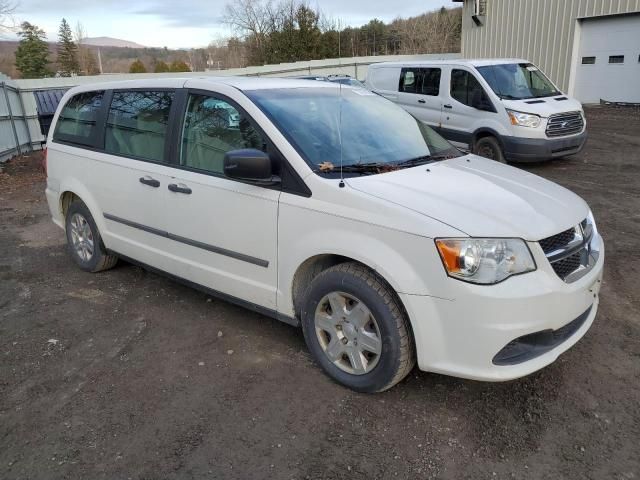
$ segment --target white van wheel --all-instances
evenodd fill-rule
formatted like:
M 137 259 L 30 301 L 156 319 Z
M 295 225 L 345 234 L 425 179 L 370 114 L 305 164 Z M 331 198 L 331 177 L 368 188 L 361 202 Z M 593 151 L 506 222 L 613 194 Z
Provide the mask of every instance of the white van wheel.
M 507 163 L 500 144 L 496 138 L 492 136 L 486 136 L 477 140 L 474 145 L 473 152 L 477 155 L 503 163 Z

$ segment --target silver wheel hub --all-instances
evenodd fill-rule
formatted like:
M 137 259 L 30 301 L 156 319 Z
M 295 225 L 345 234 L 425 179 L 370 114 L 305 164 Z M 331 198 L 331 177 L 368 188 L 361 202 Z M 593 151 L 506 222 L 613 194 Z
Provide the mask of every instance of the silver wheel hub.
M 78 213 L 74 213 L 71 218 L 70 225 L 71 240 L 73 248 L 78 256 L 84 261 L 88 261 L 92 258 L 94 251 L 94 240 L 91 228 L 84 216 Z
M 331 362 L 343 371 L 356 375 L 362 375 L 370 372 L 377 364 L 382 352 L 382 341 L 379 328 L 376 320 L 366 305 L 354 296 L 341 292 L 331 292 L 321 299 L 316 309 L 314 321 L 317 339 L 324 353 Z

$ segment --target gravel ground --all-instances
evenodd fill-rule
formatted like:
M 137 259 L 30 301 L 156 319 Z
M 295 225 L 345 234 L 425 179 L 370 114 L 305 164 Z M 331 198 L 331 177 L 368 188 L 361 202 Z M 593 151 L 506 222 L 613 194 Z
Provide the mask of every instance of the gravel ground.
M 479 383 L 414 371 L 406 380 L 385 394 L 359 395 L 332 383 L 312 362 L 298 330 L 123 263 L 104 274 L 86 274 L 75 267 L 64 249 L 64 235 L 48 218 L 38 154 L 8 163 L 0 179 L 0 479 L 106 478 L 321 479 L 423 478 L 462 479 L 505 478 L 640 479 L 640 143 L 640 111 L 597 107 L 588 111 L 590 141 L 581 155 L 525 168 L 576 191 L 590 203 L 606 242 L 607 256 L 599 315 L 586 337 L 548 368 L 526 378 L 502 384 Z

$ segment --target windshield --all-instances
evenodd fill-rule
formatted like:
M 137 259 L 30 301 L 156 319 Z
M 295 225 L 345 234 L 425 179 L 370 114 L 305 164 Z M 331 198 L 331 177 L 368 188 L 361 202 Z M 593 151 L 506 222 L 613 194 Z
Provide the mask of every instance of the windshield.
M 367 90 L 356 88 L 309 87 L 303 88 L 268 89 L 245 92 L 271 120 L 312 168 L 319 174 L 339 174 L 342 141 L 342 164 L 350 175 L 376 173 L 461 155 L 454 147 L 427 126 L 393 103 Z
M 476 68 L 492 89 L 501 99 L 509 99 L 514 100 L 545 97 L 561 94 L 539 69 L 532 64 L 528 63 L 522 63 L 518 64 L 512 63 L 508 64 L 481 66 Z

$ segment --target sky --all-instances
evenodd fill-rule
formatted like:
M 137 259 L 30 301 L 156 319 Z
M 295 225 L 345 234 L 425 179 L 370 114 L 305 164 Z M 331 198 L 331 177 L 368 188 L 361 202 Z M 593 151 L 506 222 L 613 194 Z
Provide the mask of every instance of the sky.
M 230 36 L 231 32 L 223 21 L 224 7 L 228 0 L 176 0 L 172 1 L 150 0 L 18 0 L 19 4 L 13 15 L 16 22 L 29 21 L 46 31 L 49 41 L 56 41 L 60 22 L 63 17 L 73 26 L 79 21 L 83 23 L 89 37 L 107 36 L 135 42 L 149 47 L 187 48 L 204 47 L 214 40 Z M 445 6 L 455 7 L 451 0 L 404 0 L 400 9 L 395 1 L 383 0 L 309 0 L 310 7 L 316 7 L 329 16 L 339 20 L 343 26 L 359 26 L 374 18 L 389 22 L 398 16 L 407 17 Z M 9 39 L 13 39 L 15 35 L 4 35 Z

